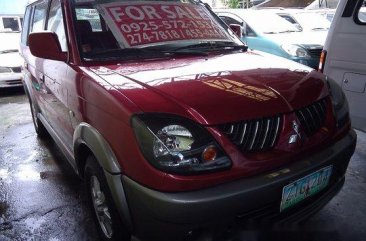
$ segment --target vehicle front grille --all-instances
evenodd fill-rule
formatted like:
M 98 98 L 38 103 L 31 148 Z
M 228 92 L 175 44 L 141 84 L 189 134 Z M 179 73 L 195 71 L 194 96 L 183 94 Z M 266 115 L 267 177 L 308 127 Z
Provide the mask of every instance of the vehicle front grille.
M 11 68 L 14 73 L 20 73 L 21 71 L 21 67 L 13 67 Z
M 313 134 L 321 128 L 324 123 L 326 115 L 326 99 L 322 100 L 314 103 L 313 104 L 303 108 L 296 111 L 295 110 L 296 115 L 304 129 L 305 133 L 309 136 Z
M 321 59 L 320 58 L 322 50 L 322 48 L 318 48 L 314 49 L 307 49 L 307 50 L 311 56 L 312 57 Z
M 220 125 L 219 128 L 241 151 L 258 151 L 267 150 L 271 149 L 274 145 L 277 139 L 279 132 L 281 121 L 281 116 L 274 116 L 276 117 L 265 118 L 254 120 L 244 121 Z

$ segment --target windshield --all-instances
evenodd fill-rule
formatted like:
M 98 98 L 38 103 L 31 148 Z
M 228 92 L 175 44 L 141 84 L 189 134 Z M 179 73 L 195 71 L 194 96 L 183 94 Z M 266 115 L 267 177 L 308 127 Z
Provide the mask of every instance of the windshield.
M 299 13 L 294 15 L 296 19 L 303 29 L 304 30 L 310 31 L 323 30 L 328 30 L 330 26 L 331 23 L 319 14 L 313 13 Z
M 14 33 L 8 32 L 10 33 L 0 33 L 0 51 L 15 50 L 19 48 L 20 38 L 20 33 Z
M 2 26 L 0 27 L 0 31 L 3 32 L 20 32 L 21 28 L 20 29 L 20 24 L 19 17 L 1 17 Z
M 204 48 L 221 45 L 224 46 L 237 46 L 242 44 L 232 31 L 228 31 L 226 25 L 222 25 L 219 19 L 215 16 L 201 3 L 194 1 L 185 0 L 177 1 L 143 1 L 107 0 L 75 0 L 74 2 L 76 27 L 80 49 L 83 58 L 87 60 L 110 57 L 117 58 L 122 58 L 126 56 L 141 57 L 155 55 L 177 50 L 187 52 L 188 49 L 194 49 L 195 53 Z
M 299 32 L 299 30 L 294 26 L 286 20 L 274 13 L 263 11 L 256 10 L 255 12 L 247 12 L 243 14 L 243 19 L 252 27 L 254 31 L 266 34 L 272 34 L 292 32 Z

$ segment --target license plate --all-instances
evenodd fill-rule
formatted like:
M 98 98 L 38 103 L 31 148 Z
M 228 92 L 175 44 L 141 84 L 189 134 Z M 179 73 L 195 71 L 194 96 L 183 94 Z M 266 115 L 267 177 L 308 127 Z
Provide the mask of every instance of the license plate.
M 280 208 L 281 212 L 297 204 L 303 200 L 317 193 L 323 189 L 328 185 L 332 171 L 332 166 L 328 166 L 297 180 L 285 186 L 282 191 L 282 196 Z

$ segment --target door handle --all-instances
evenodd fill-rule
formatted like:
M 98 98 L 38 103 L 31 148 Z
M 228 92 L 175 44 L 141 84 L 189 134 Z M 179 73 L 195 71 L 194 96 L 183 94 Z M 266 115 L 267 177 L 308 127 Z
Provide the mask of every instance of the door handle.
M 45 82 L 45 78 L 44 74 L 40 74 L 39 77 L 40 80 L 43 84 Z

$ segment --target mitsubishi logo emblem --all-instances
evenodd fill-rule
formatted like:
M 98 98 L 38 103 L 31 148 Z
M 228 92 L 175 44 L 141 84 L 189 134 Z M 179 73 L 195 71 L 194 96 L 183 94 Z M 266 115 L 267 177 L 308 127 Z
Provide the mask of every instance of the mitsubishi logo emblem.
M 294 132 L 296 133 L 292 135 L 291 135 L 288 142 L 290 144 L 296 143 L 297 141 L 302 139 L 299 128 L 299 124 L 294 120 L 292 123 L 292 127 Z

